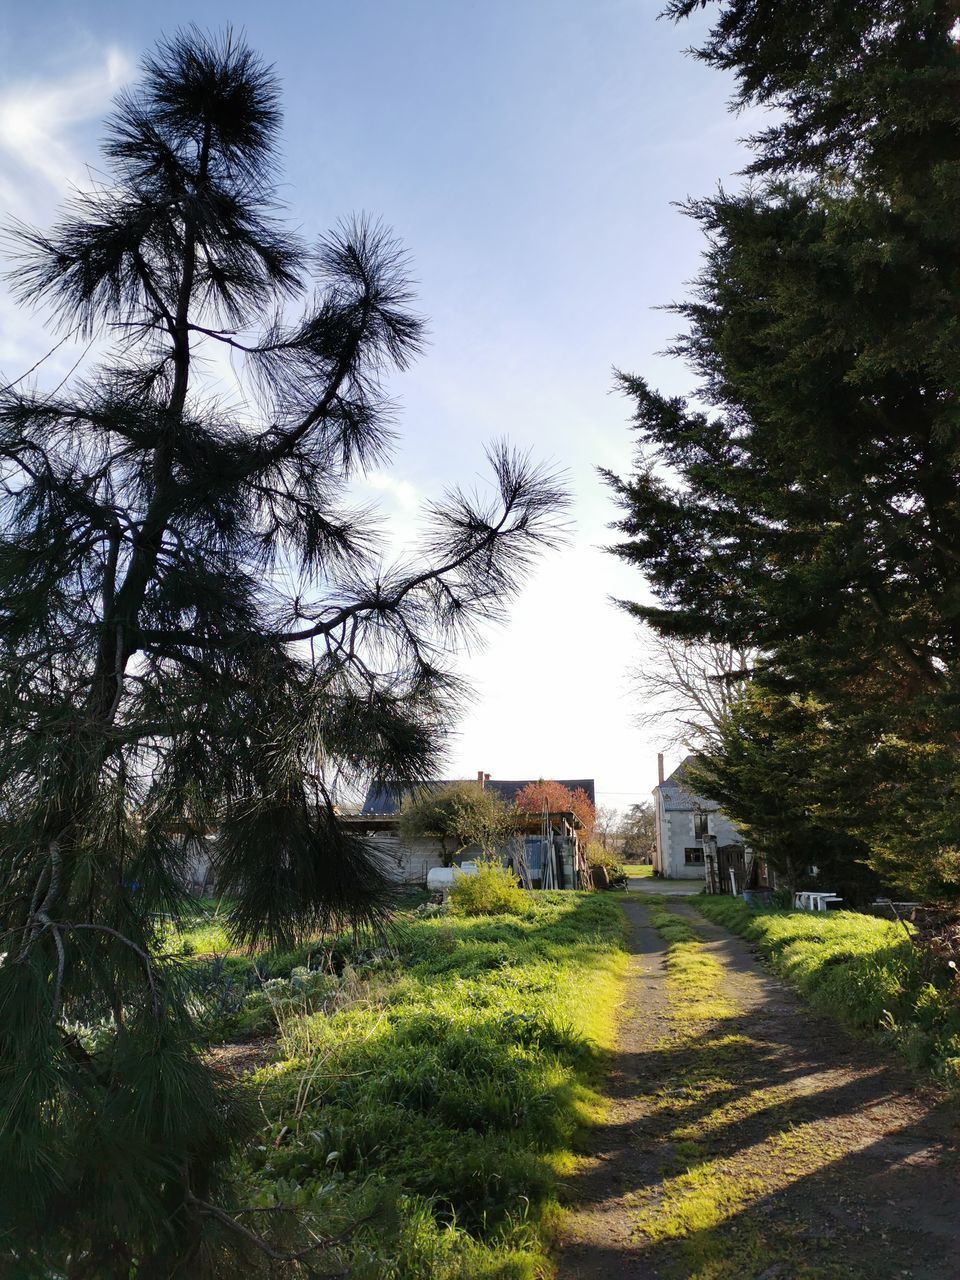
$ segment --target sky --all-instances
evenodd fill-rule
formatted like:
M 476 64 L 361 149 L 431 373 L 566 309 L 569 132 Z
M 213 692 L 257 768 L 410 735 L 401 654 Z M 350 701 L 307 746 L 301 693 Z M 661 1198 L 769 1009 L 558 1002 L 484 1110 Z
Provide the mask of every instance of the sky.
M 44 0 L 43 6 L 0 6 L 0 212 L 40 226 L 48 225 L 66 194 L 98 163 L 97 148 L 112 95 L 136 76 L 139 57 L 159 38 L 192 21 L 213 30 L 230 23 L 278 70 L 284 94 L 283 196 L 291 223 L 308 239 L 361 210 L 384 219 L 408 248 L 431 338 L 424 356 L 392 389 L 400 408 L 398 445 L 392 463 L 359 485 L 389 516 L 398 546 L 410 538 L 420 504 L 454 484 L 483 483 L 485 443 L 502 436 L 569 474 L 574 525 L 568 546 L 544 555 L 504 626 L 487 631 L 483 648 L 456 659 L 476 693 L 451 743 L 448 776 L 595 778 L 599 803 L 621 808 L 647 797 L 656 780 L 656 753 L 670 733 L 634 728 L 630 670 L 651 657 L 637 627 L 611 600 L 650 598 L 640 574 L 605 552 L 616 511 L 596 468 L 628 473 L 633 451 L 628 402 L 612 391 L 614 368 L 641 374 L 670 395 L 691 391 L 691 374 L 664 350 L 679 324 L 662 306 L 683 297 L 703 249 L 702 233 L 675 203 L 740 183 L 745 123 L 727 111 L 733 83 L 685 53 L 704 27 L 703 19 L 677 26 L 657 18 L 661 0 L 314 0 L 309 4 L 166 0 L 162 7 L 117 0 Z M 0 290 L 0 381 L 19 376 L 56 342 L 41 315 L 19 311 Z M 39 370 L 40 386 L 55 386 L 82 353 L 65 344 Z

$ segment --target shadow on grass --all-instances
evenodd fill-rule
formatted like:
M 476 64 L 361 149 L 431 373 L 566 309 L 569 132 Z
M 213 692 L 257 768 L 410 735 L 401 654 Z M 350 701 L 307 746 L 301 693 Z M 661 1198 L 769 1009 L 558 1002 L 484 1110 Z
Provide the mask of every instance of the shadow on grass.
M 591 1003 L 612 1009 L 618 988 L 617 963 L 622 954 L 623 919 L 616 905 L 595 895 L 556 894 L 535 898 L 528 913 L 514 917 L 426 917 L 409 921 L 396 937 L 400 965 L 372 982 L 367 993 L 335 1015 L 303 1018 L 287 1030 L 287 1061 L 264 1075 L 262 1099 L 270 1124 L 269 1136 L 250 1158 L 257 1182 L 267 1175 L 303 1187 L 334 1174 L 348 1185 L 388 1184 L 403 1195 L 423 1197 L 437 1221 L 458 1226 L 483 1241 L 515 1219 L 535 1222 L 556 1189 L 556 1162 L 563 1159 L 591 1101 L 588 1085 L 605 1058 L 590 1030 Z
M 957 1111 L 952 1104 L 918 1094 L 904 1070 L 805 1009 L 776 983 L 769 980 L 749 1010 L 688 1025 L 680 1017 L 665 1016 L 663 1037 L 641 1050 L 617 1054 L 608 1085 L 615 1119 L 594 1131 L 590 1147 L 600 1158 L 567 1182 L 567 1198 L 574 1203 L 626 1204 L 635 1231 L 627 1265 L 623 1247 L 590 1246 L 580 1252 L 570 1276 L 630 1276 L 720 1280 L 736 1277 L 793 1278 L 908 1277 L 939 1280 L 960 1276 L 960 1263 L 954 1263 L 960 1241 Z M 631 932 L 630 950 L 648 957 L 663 950 L 652 930 L 641 927 Z

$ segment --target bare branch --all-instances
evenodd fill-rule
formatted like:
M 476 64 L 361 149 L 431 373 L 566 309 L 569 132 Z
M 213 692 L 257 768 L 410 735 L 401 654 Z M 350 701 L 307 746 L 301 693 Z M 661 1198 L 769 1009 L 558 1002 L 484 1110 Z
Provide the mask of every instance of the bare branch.
M 640 705 L 633 722 L 639 727 L 659 731 L 663 745 L 696 750 L 712 740 L 758 660 L 756 651 L 739 649 L 729 646 L 662 636 L 647 630 L 645 634 L 647 652 L 633 672 L 632 693 Z

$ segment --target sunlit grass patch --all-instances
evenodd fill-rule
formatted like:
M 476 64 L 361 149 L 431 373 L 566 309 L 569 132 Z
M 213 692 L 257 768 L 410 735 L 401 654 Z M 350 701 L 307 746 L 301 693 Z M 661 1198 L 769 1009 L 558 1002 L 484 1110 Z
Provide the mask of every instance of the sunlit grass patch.
M 184 956 L 226 954 L 235 949 L 226 926 L 226 912 L 220 900 L 213 898 L 203 898 L 187 902 L 177 923 L 169 920 L 163 924 L 161 932 L 164 946 L 170 953 Z
M 654 925 L 668 943 L 686 942 L 695 941 L 697 936 L 689 920 L 656 906 L 651 912 L 651 918 Z
M 269 1127 L 249 1157 L 248 1182 L 267 1203 L 305 1200 L 320 1232 L 330 1232 L 362 1202 L 388 1207 L 345 1249 L 344 1266 L 351 1276 L 423 1280 L 466 1280 L 473 1276 L 523 1279 L 548 1273 L 546 1250 L 556 1218 L 557 1179 L 570 1171 L 579 1129 L 601 1117 L 606 1105 L 595 1086 L 616 1039 L 616 1011 L 626 965 L 622 914 L 607 895 L 526 894 L 524 915 L 409 916 L 395 935 L 396 967 L 363 985 L 353 1002 L 338 1010 L 291 1017 L 284 1026 L 285 1062 L 266 1069 L 257 1078 Z
M 830 1135 L 824 1123 L 796 1123 L 784 1128 L 770 1139 L 770 1149 L 775 1155 L 784 1157 L 789 1163 L 786 1167 L 789 1172 L 798 1175 L 804 1174 L 812 1168 L 819 1168 L 842 1155 L 844 1151 L 843 1143 Z
M 676 1240 L 714 1229 L 763 1191 L 763 1179 L 726 1168 L 722 1161 L 712 1160 L 699 1163 L 665 1182 L 658 1191 L 656 1202 L 649 1211 L 641 1211 L 637 1221 L 637 1231 L 651 1241 Z
M 732 1010 L 729 1002 L 722 994 L 723 970 L 721 965 L 705 951 L 690 920 L 657 905 L 651 911 L 651 920 L 667 944 L 667 989 L 673 1019 L 689 1023 L 701 1022 L 708 1019 L 729 1016 Z
M 740 898 L 698 898 L 695 908 L 708 918 L 755 941 L 774 969 L 797 987 L 816 1006 L 858 1032 L 868 1032 L 893 1043 L 911 1065 L 933 1068 L 948 1085 L 960 1084 L 960 988 L 955 973 L 942 964 L 938 969 L 916 949 L 900 924 L 855 912 L 752 911 Z
M 806 1234 L 803 1220 L 781 1209 L 773 1219 L 768 1212 L 779 1196 L 805 1178 L 822 1173 L 845 1152 L 828 1123 L 808 1119 L 816 1104 L 776 1078 L 772 1047 L 759 1034 L 748 1034 L 736 1004 L 726 992 L 724 968 L 707 950 L 690 920 L 662 908 L 650 912 L 653 922 L 667 940 L 667 990 L 671 1007 L 671 1030 L 658 1047 L 659 1073 L 646 1094 L 649 1110 L 638 1139 L 660 1155 L 660 1178 L 633 1195 L 635 1236 L 644 1252 L 653 1252 L 659 1274 L 685 1280 L 730 1280 L 763 1273 L 806 1280 L 844 1280 L 860 1274 L 848 1259 L 822 1257 L 817 1241 Z

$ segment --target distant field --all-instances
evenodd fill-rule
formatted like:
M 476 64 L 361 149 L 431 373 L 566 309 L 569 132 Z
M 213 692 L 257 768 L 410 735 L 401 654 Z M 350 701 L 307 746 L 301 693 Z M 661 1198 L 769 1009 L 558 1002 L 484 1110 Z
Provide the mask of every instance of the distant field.
M 624 869 L 628 877 L 652 877 L 653 869 L 651 864 L 624 864 Z

